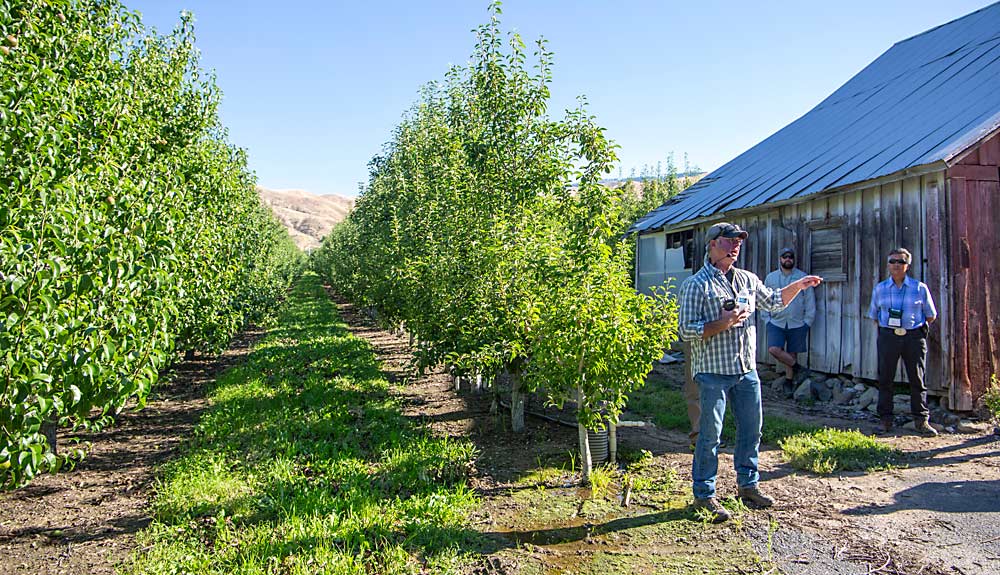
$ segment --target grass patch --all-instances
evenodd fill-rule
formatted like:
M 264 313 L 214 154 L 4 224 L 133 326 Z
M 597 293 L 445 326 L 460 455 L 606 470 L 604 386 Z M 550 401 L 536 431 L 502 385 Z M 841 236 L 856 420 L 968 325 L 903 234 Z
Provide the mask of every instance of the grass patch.
M 479 536 L 465 525 L 467 514 L 478 502 L 465 483 L 475 455 L 472 444 L 432 436 L 403 417 L 399 402 L 391 395 L 369 344 L 349 334 L 315 276 L 308 273 L 297 285 L 279 324 L 242 364 L 221 375 L 210 395 L 211 407 L 202 418 L 182 456 L 163 467 L 152 506 L 155 521 L 138 536 L 136 556 L 120 571 L 126 574 L 167 573 L 395 573 L 456 571 Z
M 687 432 L 690 428 L 687 414 L 686 401 L 682 393 L 678 390 L 670 388 L 665 381 L 650 377 L 645 385 L 630 395 L 627 409 L 641 416 L 649 418 L 660 427 Z M 790 436 L 817 431 L 820 427 L 766 414 L 766 407 L 762 427 L 762 442 L 773 445 Z M 728 404 L 723 426 L 722 438 L 732 444 L 736 438 L 735 425 L 730 408 Z
M 795 435 L 784 439 L 780 444 L 787 461 L 794 467 L 822 474 L 851 470 L 870 471 L 889 469 L 899 464 L 903 456 L 900 450 L 880 443 L 857 430 L 842 430 L 830 428 L 824 428 L 817 431 Z
M 991 377 L 989 387 L 982 397 L 981 401 L 983 406 L 991 417 L 996 421 L 1000 421 L 1000 381 L 995 373 Z

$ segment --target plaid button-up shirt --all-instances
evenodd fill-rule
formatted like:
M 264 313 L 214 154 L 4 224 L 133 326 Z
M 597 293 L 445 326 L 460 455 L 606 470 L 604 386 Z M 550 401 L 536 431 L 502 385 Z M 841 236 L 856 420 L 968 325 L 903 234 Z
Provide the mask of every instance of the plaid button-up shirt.
M 875 285 L 868 313 L 868 317 L 877 321 L 881 327 L 888 327 L 889 309 L 898 309 L 902 310 L 901 326 L 909 331 L 923 326 L 928 318 L 936 318 L 937 312 L 934 302 L 927 285 L 909 276 L 905 276 L 902 288 L 897 288 L 894 281 L 891 277 Z
M 769 289 L 751 272 L 733 267 L 733 283 L 707 259 L 700 270 L 682 283 L 679 294 L 679 329 L 681 339 L 691 343 L 692 374 L 707 373 L 726 375 L 742 375 L 756 368 L 756 331 L 753 313 L 758 307 L 769 312 L 779 311 L 784 308 L 780 291 Z M 705 325 L 718 319 L 721 314 L 723 301 L 734 298 L 745 286 L 749 292 L 751 316 L 745 321 L 707 339 L 703 339 Z

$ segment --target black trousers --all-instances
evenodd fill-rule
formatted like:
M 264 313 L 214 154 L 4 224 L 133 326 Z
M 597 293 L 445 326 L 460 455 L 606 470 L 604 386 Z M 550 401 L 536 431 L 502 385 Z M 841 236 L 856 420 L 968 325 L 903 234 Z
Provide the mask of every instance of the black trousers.
M 881 420 L 892 418 L 893 406 L 893 379 L 900 359 L 902 359 L 910 386 L 911 412 L 916 419 L 927 418 L 929 413 L 927 406 L 927 394 L 924 378 L 927 351 L 926 328 L 920 328 L 907 331 L 906 336 L 897 336 L 891 328 L 879 327 L 877 342 L 879 387 L 879 397 L 877 411 Z

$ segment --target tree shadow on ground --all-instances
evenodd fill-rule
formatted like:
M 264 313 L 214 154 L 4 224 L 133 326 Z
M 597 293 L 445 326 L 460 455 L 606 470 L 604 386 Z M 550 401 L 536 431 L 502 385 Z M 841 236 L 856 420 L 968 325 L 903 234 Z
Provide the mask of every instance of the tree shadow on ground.
M 1000 480 L 983 481 L 926 482 L 901 491 L 894 495 L 895 503 L 888 505 L 868 504 L 844 510 L 844 515 L 883 515 L 905 510 L 924 510 L 948 513 L 1000 513 L 1000 499 L 996 496 L 1000 491 Z
M 617 518 L 603 523 L 594 523 L 579 519 L 561 526 L 540 529 L 513 531 L 495 531 L 482 533 L 489 543 L 485 543 L 486 548 L 477 549 L 483 553 L 493 553 L 505 548 L 518 547 L 527 544 L 544 546 L 555 545 L 584 541 L 590 538 L 647 526 L 676 521 L 700 521 L 690 508 L 657 512 L 635 516 Z

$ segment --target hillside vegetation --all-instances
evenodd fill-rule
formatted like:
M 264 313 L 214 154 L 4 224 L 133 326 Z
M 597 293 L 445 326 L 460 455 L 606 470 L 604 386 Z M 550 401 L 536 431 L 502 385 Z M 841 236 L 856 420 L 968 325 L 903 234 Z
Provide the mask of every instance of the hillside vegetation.
M 190 17 L 184 17 L 172 34 L 154 35 L 116 0 L 16 0 L 0 4 L 0 191 L 0 473 L 0 484 L 10 487 L 67 461 L 54 453 L 55 428 L 61 425 L 94 428 L 107 424 L 131 399 L 141 404 L 158 375 L 179 350 L 218 352 L 245 323 L 263 320 L 286 290 L 302 256 L 257 195 L 244 152 L 230 144 L 218 117 L 219 94 L 212 78 L 200 69 Z
M 333 194 L 319 195 L 300 190 L 272 190 L 258 186 L 257 191 L 266 205 L 270 207 L 300 249 L 310 250 L 318 247 L 324 238 L 336 224 L 344 220 L 354 205 L 354 200 Z

